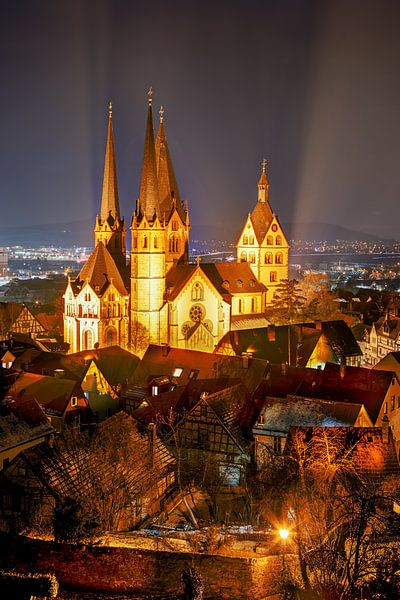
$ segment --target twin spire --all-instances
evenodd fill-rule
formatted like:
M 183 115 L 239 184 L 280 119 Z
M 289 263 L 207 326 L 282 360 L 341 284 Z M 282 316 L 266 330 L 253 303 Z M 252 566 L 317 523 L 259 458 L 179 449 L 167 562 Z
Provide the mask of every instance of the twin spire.
M 152 107 L 152 87 L 148 93 L 148 109 L 142 169 L 138 207 L 141 214 L 145 215 L 148 220 L 152 220 L 156 214 L 160 218 L 168 217 L 174 205 L 185 217 L 173 168 L 164 127 L 164 109 L 161 105 L 159 113 L 160 117 L 158 133 L 155 142 L 154 137 Z

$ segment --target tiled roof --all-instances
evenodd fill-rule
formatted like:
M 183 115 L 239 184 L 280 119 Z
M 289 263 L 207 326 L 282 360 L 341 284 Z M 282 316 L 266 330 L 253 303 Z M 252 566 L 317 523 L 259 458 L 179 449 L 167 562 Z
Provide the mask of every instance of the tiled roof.
M 346 366 L 344 370 L 338 365 L 327 362 L 324 369 L 286 367 L 282 368 L 276 365 L 269 365 L 265 376 L 258 389 L 253 402 L 248 405 L 247 412 L 243 417 L 243 421 L 252 426 L 266 403 L 269 397 L 284 398 L 288 395 L 292 395 L 331 401 L 344 402 L 356 404 L 363 404 L 371 420 L 375 423 L 393 378 L 392 372 L 367 369 L 360 367 L 352 367 Z
M 105 434 L 110 428 L 121 427 L 130 435 L 137 451 L 135 459 L 131 461 L 130 468 L 126 470 L 126 465 L 101 464 L 102 483 L 111 489 L 115 484 L 115 477 L 124 482 L 124 486 L 133 494 L 145 495 L 148 489 L 155 486 L 159 480 L 174 468 L 176 461 L 163 442 L 157 436 L 154 451 L 151 451 L 151 442 L 148 435 L 140 434 L 134 420 L 126 413 L 122 411 L 98 425 L 97 435 Z M 83 448 L 64 448 L 60 445 L 50 449 L 42 449 L 38 456 L 36 467 L 49 488 L 58 495 L 74 495 L 77 489 L 81 492 L 83 488 L 90 493 L 90 489 L 95 484 L 96 478 L 93 474 L 99 467 L 99 456 Z M 150 464 L 151 456 L 154 462 Z
M 219 353 L 226 343 L 232 348 L 236 354 L 240 355 L 244 352 L 251 352 L 254 357 L 266 360 L 273 364 L 289 363 L 294 366 L 302 367 L 306 365 L 316 345 L 323 333 L 326 337 L 339 362 L 342 357 L 361 355 L 361 351 L 349 327 L 342 320 L 321 322 L 317 328 L 317 323 L 309 323 L 277 326 L 271 325 L 264 327 L 230 331 L 221 339 L 215 351 Z M 290 348 L 289 345 L 289 334 L 290 336 Z
M 297 396 L 288 396 L 285 398 L 267 398 L 263 412 L 264 418 L 264 422 L 261 424 L 255 423 L 253 430 L 254 433 L 261 433 L 266 431 L 286 434 L 292 426 L 301 427 L 317 426 L 326 427 L 348 427 L 354 426 L 359 416 L 362 409 L 362 404 L 357 404 L 340 402 L 306 398 Z
M 42 437 L 54 433 L 54 429 L 51 425 L 36 401 L 28 398 L 15 400 L 12 397 L 3 401 L 0 406 L 0 452 L 18 445 L 22 445 Z
M 21 373 L 10 389 L 10 393 L 17 398 L 32 400 L 36 400 L 40 406 L 42 406 L 46 412 L 59 416 L 63 415 L 73 394 L 79 392 L 78 385 L 76 381 L 65 379 L 38 375 L 33 373 Z
M 199 351 L 164 347 L 151 344 L 147 349 L 141 361 L 138 365 L 129 382 L 129 386 L 134 385 L 147 385 L 152 378 L 163 375 L 169 376 L 176 385 L 186 385 L 195 374 L 198 379 L 220 379 L 222 385 L 233 379 L 240 379 L 251 394 L 257 389 L 263 379 L 267 365 L 265 361 L 255 359 L 251 359 L 247 362 L 240 357 L 217 355 Z M 174 378 L 173 374 L 176 368 L 182 368 L 181 376 Z
M 136 355 L 116 345 L 112 346 L 79 352 L 67 356 L 73 360 L 82 359 L 86 365 L 88 360 L 93 359 L 96 364 L 110 385 L 113 386 L 119 385 L 123 386 L 132 375 L 140 360 Z
M 262 283 L 258 282 L 248 263 L 245 262 L 241 263 L 202 263 L 198 266 L 194 265 L 177 264 L 172 267 L 167 274 L 167 282 L 166 287 L 168 300 L 176 298 L 198 268 L 199 268 L 216 289 L 219 294 L 228 302 L 231 302 L 232 295 L 239 294 L 265 292 L 266 288 Z
M 128 295 L 122 276 L 115 262 L 110 253 L 103 243 L 99 242 L 87 261 L 76 279 L 73 283 L 75 293 L 79 292 L 85 282 L 88 281 L 93 289 L 99 296 L 103 294 L 112 282 L 120 294 L 124 296 Z
M 271 208 L 268 202 L 262 202 L 258 201 L 256 205 L 251 214 L 251 220 L 258 243 L 261 244 L 264 239 L 266 235 L 273 218 L 273 213 Z

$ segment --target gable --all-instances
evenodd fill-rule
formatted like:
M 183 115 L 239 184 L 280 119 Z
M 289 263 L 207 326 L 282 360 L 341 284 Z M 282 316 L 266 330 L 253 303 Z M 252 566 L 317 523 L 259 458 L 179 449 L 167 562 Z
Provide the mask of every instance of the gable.
M 289 246 L 288 242 L 279 221 L 278 217 L 274 214 L 270 223 L 267 229 L 264 237 L 262 241 L 262 246 L 272 246 L 268 239 L 272 237 L 272 245 L 276 247 L 281 247 L 285 248 Z M 281 236 L 281 243 L 276 245 L 276 240 L 277 236 Z
M 258 242 L 256 234 L 251 218 L 250 214 L 249 214 L 238 241 L 236 246 L 258 246 Z

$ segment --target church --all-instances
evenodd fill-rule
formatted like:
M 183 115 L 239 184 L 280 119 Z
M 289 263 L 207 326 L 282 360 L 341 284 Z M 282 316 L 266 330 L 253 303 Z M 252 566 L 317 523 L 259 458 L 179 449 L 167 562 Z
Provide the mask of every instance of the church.
M 155 139 L 153 127 L 152 93 L 150 89 L 148 96 L 148 108 L 139 196 L 131 221 L 131 248 L 128 254 L 126 247 L 126 223 L 120 212 L 114 142 L 112 107 L 110 103 L 100 212 L 94 225 L 94 250 L 75 280 L 69 278 L 64 297 L 64 338 L 72 352 L 113 345 L 118 345 L 140 355 L 150 343 L 211 352 L 226 333 L 236 330 L 262 327 L 268 324 L 265 312 L 281 280 L 288 278 L 288 262 L 289 246 L 279 221 L 269 202 L 269 183 L 264 160 L 258 185 L 256 206 L 248 215 L 236 246 L 237 250 L 236 262 L 204 263 L 199 260 L 189 263 L 189 239 L 190 223 L 188 205 L 181 199 L 174 171 L 164 126 L 164 112 L 161 106 L 158 131 Z

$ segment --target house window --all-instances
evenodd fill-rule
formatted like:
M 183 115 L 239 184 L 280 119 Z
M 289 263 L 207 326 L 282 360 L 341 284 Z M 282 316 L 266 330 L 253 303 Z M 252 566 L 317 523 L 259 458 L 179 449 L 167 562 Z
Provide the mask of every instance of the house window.
M 254 244 L 254 236 L 250 236 L 249 240 L 249 244 L 252 245 Z
M 276 235 L 276 245 L 281 246 L 282 244 L 282 238 L 279 234 L 277 237 Z
M 148 246 L 148 240 L 147 236 L 144 236 L 143 241 L 143 248 L 147 248 Z
M 73 407 L 77 406 L 78 402 L 77 397 L 75 396 L 71 398 L 71 406 Z
M 393 396 L 395 395 L 391 396 L 390 405 L 390 410 L 393 411 L 395 407 L 395 396 Z
M 156 237 L 154 237 L 153 245 L 154 249 L 157 249 L 158 247 L 158 238 Z
M 242 313 L 243 308 L 243 304 L 242 299 L 239 299 L 238 302 L 238 312 L 241 313 Z
M 248 237 L 249 236 L 245 235 L 243 237 L 243 245 L 248 245 Z
M 273 257 L 272 253 L 268 252 L 265 255 L 264 260 L 265 264 L 272 264 L 273 262 Z
M 273 245 L 273 238 L 270 234 L 268 237 L 267 235 L 267 245 Z
M 274 436 L 273 440 L 273 444 L 274 452 L 277 454 L 281 454 L 281 437 L 279 436 Z
M 183 368 L 179 367 L 176 367 L 173 372 L 173 377 L 177 377 L 177 378 L 181 376 L 183 372 Z
M 249 258 L 249 262 L 252 264 L 254 264 L 256 261 L 255 253 L 254 252 L 250 252 Z
M 275 263 L 278 264 L 283 264 L 283 256 L 282 252 L 278 252 L 275 257 Z
M 133 248 L 136 249 L 137 249 L 137 236 L 134 236 L 133 239 Z
M 243 262 L 247 262 L 247 256 L 246 252 L 242 252 L 240 257 L 240 261 Z
M 256 312 L 256 302 L 255 298 L 252 298 L 251 301 L 251 312 Z
M 270 282 L 277 282 L 277 273 L 274 271 L 273 270 L 270 274 Z
M 384 407 L 384 413 L 387 414 L 388 410 L 388 406 L 387 402 L 385 402 Z
M 178 231 L 178 222 L 175 220 L 173 220 L 172 223 L 172 230 L 174 231 Z

